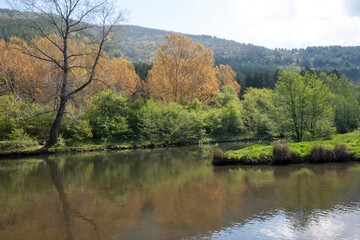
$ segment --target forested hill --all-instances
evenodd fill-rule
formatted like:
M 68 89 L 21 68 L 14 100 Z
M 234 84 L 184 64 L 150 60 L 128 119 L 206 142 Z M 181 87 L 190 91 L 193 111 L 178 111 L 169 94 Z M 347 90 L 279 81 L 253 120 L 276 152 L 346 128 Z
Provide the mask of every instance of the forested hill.
M 301 68 L 308 67 L 320 70 L 325 69 L 329 71 L 336 69 L 341 73 L 345 73 L 351 81 L 356 82 L 360 79 L 360 46 L 352 47 L 333 46 L 323 47 L 309 47 L 305 49 L 294 49 L 290 50 L 284 49 L 276 49 L 274 50 L 263 47 L 250 44 L 239 43 L 231 40 L 227 40 L 205 35 L 192 35 L 184 34 L 193 39 L 194 42 L 203 44 L 206 48 L 211 48 L 215 56 L 216 64 L 228 64 L 238 73 L 245 75 L 249 72 L 259 71 L 262 72 L 266 71 L 273 72 L 278 68 Z M 123 28 L 121 40 L 117 45 L 117 56 L 122 56 L 134 62 L 150 62 L 155 58 L 157 49 L 163 41 L 165 35 L 171 32 L 141 27 L 137 26 L 128 25 Z
M 276 49 L 274 50 L 263 47 L 250 44 L 245 44 L 232 41 L 204 35 L 186 35 L 194 40 L 194 42 L 203 44 L 206 48 L 211 48 L 214 53 L 216 64 L 229 64 L 238 74 L 245 75 L 249 72 L 263 72 L 267 71 L 272 73 L 278 68 L 299 68 L 308 67 L 320 70 L 325 69 L 331 71 L 336 69 L 341 73 L 345 73 L 351 81 L 358 82 L 360 78 L 360 46 L 352 47 L 331 46 L 327 47 L 309 47 L 305 49 L 294 49 L 290 50 L 282 49 Z M 165 35 L 172 32 L 130 25 L 125 25 L 121 32 L 121 40 L 116 43 L 113 51 L 113 55 L 119 57 L 123 57 L 133 62 L 150 62 L 155 58 L 157 49 L 163 41 Z M 37 35 L 29 28 L 23 26 L 25 21 L 20 15 L 13 11 L 0 9 L 0 38 L 7 40 L 12 36 L 18 36 L 24 38 L 27 34 L 33 37 Z M 51 32 L 51 28 L 47 31 Z
M 172 33 L 172 32 L 136 26 L 130 25 L 125 25 L 121 33 L 121 39 L 123 40 L 118 43 L 118 48 L 124 55 L 126 57 L 133 61 L 149 62 L 155 58 L 157 49 L 163 41 L 166 34 Z M 272 50 L 263 47 L 255 46 L 251 44 L 244 44 L 229 40 L 222 39 L 206 35 L 193 35 L 185 34 L 186 36 L 191 38 L 194 42 L 203 44 L 207 48 L 211 48 L 215 55 L 227 57 L 233 57 L 249 55 L 253 55 L 255 58 L 263 56 L 265 54 L 271 54 Z

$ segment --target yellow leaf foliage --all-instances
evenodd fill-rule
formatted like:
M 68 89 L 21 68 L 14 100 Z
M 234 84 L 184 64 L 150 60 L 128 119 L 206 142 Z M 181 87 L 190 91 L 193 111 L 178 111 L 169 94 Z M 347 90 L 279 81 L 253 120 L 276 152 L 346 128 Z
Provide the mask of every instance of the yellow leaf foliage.
M 219 82 L 220 88 L 226 85 L 231 85 L 235 88 L 237 92 L 240 92 L 241 87 L 240 86 L 235 80 L 236 74 L 231 68 L 229 65 L 223 65 L 221 64 L 220 66 L 216 67 L 216 76 Z
M 53 62 L 41 60 L 35 56 L 42 57 L 41 52 L 46 53 L 60 64 L 62 55 L 59 49 L 52 43 L 55 43 L 61 46 L 61 39 L 56 35 L 51 35 L 47 38 L 34 39 L 29 45 L 21 39 L 13 37 L 7 44 L 4 40 L 0 40 L 0 94 L 14 94 L 21 98 L 26 98 L 38 103 L 46 103 L 55 99 L 62 83 L 62 75 L 59 67 Z M 111 88 L 124 93 L 130 96 L 134 94 L 139 86 L 140 81 L 132 64 L 123 59 L 111 59 L 104 53 L 100 60 L 99 66 L 96 70 L 96 79 L 89 87 L 84 89 L 81 94 L 76 96 L 73 100 L 79 103 L 84 103 L 90 99 L 97 92 Z M 70 61 L 69 64 L 71 71 L 69 75 L 68 86 L 69 91 L 76 89 L 87 81 L 87 76 L 91 70 L 92 65 L 94 61 L 94 49 L 90 46 L 72 40 L 68 40 Z
M 157 57 L 152 68 L 149 72 L 147 82 L 145 88 L 149 95 L 154 98 L 166 101 L 171 101 L 180 102 L 183 97 L 190 101 L 196 98 L 204 102 L 209 101 L 217 91 L 219 83 L 216 77 L 216 73 L 214 67 L 214 58 L 211 50 L 205 48 L 200 44 L 194 44 L 192 40 L 183 35 L 174 33 L 165 37 L 165 42 L 157 51 Z

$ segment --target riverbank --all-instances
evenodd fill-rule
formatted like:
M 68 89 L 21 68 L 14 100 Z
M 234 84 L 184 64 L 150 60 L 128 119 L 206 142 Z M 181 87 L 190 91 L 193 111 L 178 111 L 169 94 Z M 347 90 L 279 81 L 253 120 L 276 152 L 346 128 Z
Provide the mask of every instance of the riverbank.
M 334 135 L 329 140 L 308 141 L 296 143 L 283 143 L 277 142 L 270 144 L 261 144 L 238 150 L 225 152 L 216 149 L 213 154 L 213 165 L 234 165 L 238 164 L 251 165 L 270 165 L 300 163 L 313 163 L 336 162 L 356 161 L 360 160 L 360 141 L 359 130 L 351 133 Z
M 193 145 L 201 145 L 231 142 L 245 142 L 272 141 L 275 139 L 269 136 L 263 137 L 254 136 L 238 137 L 229 137 L 207 138 L 202 140 L 194 141 L 183 142 L 164 144 L 158 144 L 142 143 L 142 144 L 134 142 L 120 143 L 113 142 L 107 143 L 78 143 L 75 145 L 56 147 L 47 148 L 44 146 L 39 145 L 33 146 L 27 146 L 27 148 L 21 150 L 11 151 L 0 151 L 0 159 L 18 158 L 36 156 L 36 155 L 51 154 L 75 153 L 90 152 L 115 151 L 119 151 L 135 149 L 150 149 L 154 148 L 175 147 Z M 19 142 L 14 142 L 15 145 Z

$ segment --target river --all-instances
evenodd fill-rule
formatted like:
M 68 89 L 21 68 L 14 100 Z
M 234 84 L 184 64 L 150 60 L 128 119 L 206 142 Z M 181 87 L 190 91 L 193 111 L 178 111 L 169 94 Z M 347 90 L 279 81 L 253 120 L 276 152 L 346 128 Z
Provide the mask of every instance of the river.
M 17 239 L 61 240 L 106 239 L 112 240 L 133 239 L 333 239 L 360 239 L 360 164 L 354 163 L 312 165 L 268 166 L 235 166 L 213 167 L 210 162 L 210 152 L 214 146 L 190 146 L 176 148 L 43 156 L 27 159 L 0 161 L 0 239 L 8 240 Z M 243 147 L 248 144 L 221 144 L 217 146 L 227 150 Z

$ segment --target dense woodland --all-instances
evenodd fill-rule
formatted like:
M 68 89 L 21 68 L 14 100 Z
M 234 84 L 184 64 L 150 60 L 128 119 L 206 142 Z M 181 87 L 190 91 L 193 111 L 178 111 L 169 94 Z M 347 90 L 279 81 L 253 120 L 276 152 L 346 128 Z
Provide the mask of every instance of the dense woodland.
M 359 117 L 359 89 L 342 74 L 323 72 L 315 72 L 310 69 L 304 69 L 300 72 L 279 70 L 276 77 L 264 74 L 263 78 L 274 83 L 273 89 L 264 87 L 261 83 L 240 93 L 241 87 L 235 79 L 236 75 L 229 65 L 215 66 L 212 51 L 180 34 L 167 35 L 157 52 L 157 56 L 144 81 L 137 75 L 134 66 L 124 59 L 112 58 L 104 54 L 96 74 L 98 80 L 71 100 L 66 110 L 66 115 L 60 129 L 61 139 L 77 142 L 84 139 L 97 139 L 103 141 L 135 141 L 155 144 L 182 142 L 203 139 L 207 137 L 237 136 L 253 134 L 262 135 L 280 135 L 294 137 L 297 141 L 329 135 L 335 132 L 347 132 L 357 128 Z M 60 83 L 57 70 L 53 68 L 51 63 L 45 64 L 40 60 L 22 53 L 16 48 L 27 43 L 18 38 L 11 38 L 9 42 L 0 41 L 1 116 L 0 121 L 0 139 L 5 140 L 30 138 L 47 139 L 55 114 L 58 87 Z M 47 43 L 47 39 L 41 38 L 33 41 L 39 41 L 45 50 L 56 53 Z M 79 44 L 71 40 L 74 49 Z M 73 73 L 81 75 L 81 71 Z
M 340 70 L 327 70 L 331 64 L 343 64 L 343 59 L 337 63 L 331 54 L 341 59 L 348 58 L 349 67 L 356 65 L 356 51 L 347 51 L 351 48 L 332 47 L 328 48 L 309 48 L 305 50 L 273 50 L 252 46 L 246 48 L 240 44 L 204 36 L 192 39 L 185 35 L 173 33 L 166 35 L 156 52 L 156 56 L 151 63 L 132 63 L 124 58 L 120 58 L 114 51 L 102 52 L 92 82 L 75 95 L 69 95 L 64 117 L 61 123 L 59 145 L 76 144 L 82 141 L 106 142 L 110 141 L 158 144 L 197 141 L 209 138 L 249 136 L 283 136 L 293 138 L 297 141 L 313 138 L 328 136 L 336 132 L 343 133 L 351 131 L 358 127 L 360 112 L 360 87 L 349 80 Z M 0 40 L 0 140 L 20 140 L 47 139 L 59 105 L 59 99 L 62 82 L 61 68 L 57 68 L 54 64 L 63 57 L 55 45 L 62 40 L 44 24 L 44 37 L 27 33 L 23 38 L 12 36 L 25 31 L 22 18 L 15 18 L 19 28 L 0 28 L 4 39 Z M 96 56 L 88 54 L 69 62 L 70 75 L 68 79 L 69 92 L 74 91 L 77 85 L 86 83 L 85 76 Z M 86 33 L 80 32 L 68 41 L 69 56 L 78 56 L 78 49 L 91 53 L 93 46 L 88 43 Z M 317 67 L 324 70 L 314 70 L 308 66 L 298 70 L 294 56 L 313 56 L 310 52 L 318 54 L 329 60 L 316 61 Z M 231 59 L 236 62 L 234 66 L 241 66 L 250 65 L 255 71 L 249 71 L 244 75 L 237 73 L 231 64 L 220 64 L 218 59 Z M 15 12 L 1 10 L 2 24 L 10 24 L 13 20 L 10 15 Z M 44 61 L 36 52 L 49 54 L 54 61 Z M 268 66 L 263 62 L 259 66 L 257 59 L 264 61 L 272 54 L 279 60 L 270 59 Z M 293 65 L 294 69 L 280 70 L 282 65 Z M 216 46 L 214 52 L 207 46 L 212 43 Z M 215 58 L 223 48 L 222 58 Z M 198 39 L 204 39 L 204 44 L 198 43 Z M 232 43 L 234 47 L 231 52 L 228 48 Z M 241 49 L 238 56 L 236 45 Z M 286 55 L 287 63 L 281 60 Z M 241 59 L 248 59 L 245 65 Z M 220 41 L 223 45 L 215 45 Z M 272 67 L 278 66 L 274 72 Z M 140 34 L 136 39 L 141 40 Z
M 249 72 L 254 73 L 255 71 L 263 73 L 267 72 L 272 76 L 277 69 L 289 68 L 295 70 L 307 67 L 320 71 L 324 70 L 331 71 L 335 69 L 341 74 L 345 74 L 349 80 L 355 83 L 359 81 L 360 77 L 360 46 L 352 47 L 333 46 L 323 47 L 308 47 L 305 49 L 268 49 L 264 47 L 240 43 L 232 41 L 204 35 L 186 35 L 196 43 L 200 43 L 206 48 L 210 48 L 213 52 L 216 65 L 229 65 L 237 73 L 238 77 L 244 79 Z M 129 25 L 124 25 L 119 33 L 119 40 L 115 42 L 112 49 L 108 54 L 115 57 L 122 57 L 133 63 L 145 63 L 150 64 L 156 57 L 156 51 L 162 43 L 165 36 L 171 32 Z M 7 41 L 13 36 L 29 40 L 39 35 L 22 16 L 12 10 L 0 9 L 0 37 Z M 85 41 L 94 32 L 90 31 L 85 31 L 74 37 Z M 50 33 L 54 31 L 51 27 L 44 23 L 40 23 L 46 32 Z

